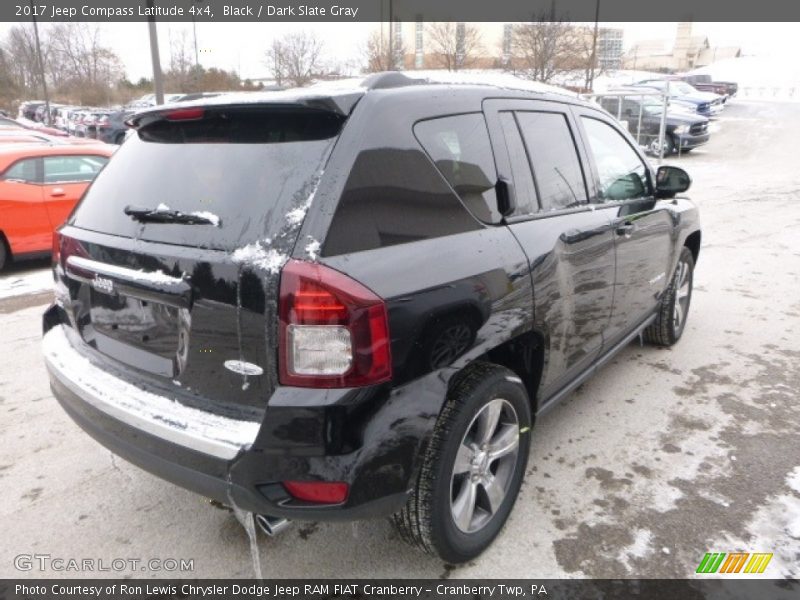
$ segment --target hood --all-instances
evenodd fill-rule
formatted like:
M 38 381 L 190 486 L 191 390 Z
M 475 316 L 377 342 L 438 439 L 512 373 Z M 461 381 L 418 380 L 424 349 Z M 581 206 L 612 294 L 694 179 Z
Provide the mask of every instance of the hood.
M 688 95 L 680 94 L 674 97 L 684 101 L 691 102 L 695 104 L 700 104 L 711 103 L 720 98 L 720 96 L 714 93 L 698 91 Z

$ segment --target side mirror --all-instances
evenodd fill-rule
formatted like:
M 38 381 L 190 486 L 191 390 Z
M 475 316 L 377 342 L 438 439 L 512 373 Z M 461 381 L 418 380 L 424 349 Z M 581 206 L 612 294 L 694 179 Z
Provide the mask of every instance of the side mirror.
M 660 199 L 672 198 L 679 194 L 689 190 L 691 183 L 691 179 L 688 173 L 684 170 L 678 167 L 670 166 L 662 166 L 658 168 L 656 176 L 656 197 Z

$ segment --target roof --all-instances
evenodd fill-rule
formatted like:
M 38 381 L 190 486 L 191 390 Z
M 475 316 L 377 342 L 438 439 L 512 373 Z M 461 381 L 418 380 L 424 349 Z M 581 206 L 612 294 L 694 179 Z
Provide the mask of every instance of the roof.
M 419 87 L 432 85 L 461 86 L 482 89 L 496 89 L 552 95 L 577 99 L 578 95 L 566 89 L 519 78 L 507 73 L 485 72 L 414 71 L 402 72 L 393 71 L 372 74 L 367 76 L 322 82 L 305 88 L 295 88 L 277 91 L 231 92 L 212 97 L 202 98 L 185 102 L 148 107 L 135 113 L 128 122 L 136 125 L 144 116 L 154 114 L 166 109 L 183 109 L 193 107 L 226 106 L 237 106 L 251 104 L 300 104 L 308 107 L 329 110 L 344 115 L 348 114 L 363 95 L 372 91 Z

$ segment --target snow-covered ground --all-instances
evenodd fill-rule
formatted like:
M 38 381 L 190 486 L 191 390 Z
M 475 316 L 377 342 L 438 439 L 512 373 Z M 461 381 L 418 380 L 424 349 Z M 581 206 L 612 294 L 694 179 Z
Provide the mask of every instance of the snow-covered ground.
M 800 64 L 793 56 L 791 60 L 777 58 L 759 57 L 741 57 L 722 60 L 708 66 L 692 71 L 693 74 L 708 74 L 716 81 L 732 81 L 738 83 L 739 87 L 737 98 L 788 101 L 800 101 Z
M 29 265 L 22 265 L 16 268 L 11 273 L 4 273 L 0 272 L 0 299 L 10 298 L 11 297 L 34 294 L 51 290 L 53 287 L 53 280 L 51 272 L 48 267 L 41 267 L 39 263 L 32 263 Z

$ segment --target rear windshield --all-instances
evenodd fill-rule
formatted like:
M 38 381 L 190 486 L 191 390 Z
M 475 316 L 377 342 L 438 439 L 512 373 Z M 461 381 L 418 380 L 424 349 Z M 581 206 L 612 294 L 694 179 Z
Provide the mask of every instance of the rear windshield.
M 75 213 L 72 222 L 77 227 L 150 241 L 230 250 L 276 234 L 287 225 L 287 214 L 306 205 L 315 189 L 323 167 L 343 123 L 343 118 L 328 112 L 308 110 L 223 109 L 205 113 L 204 118 L 182 121 L 157 121 L 144 125 L 123 144 L 90 188 Z M 127 206 L 202 214 L 212 221 L 210 225 L 138 222 L 123 212 Z

